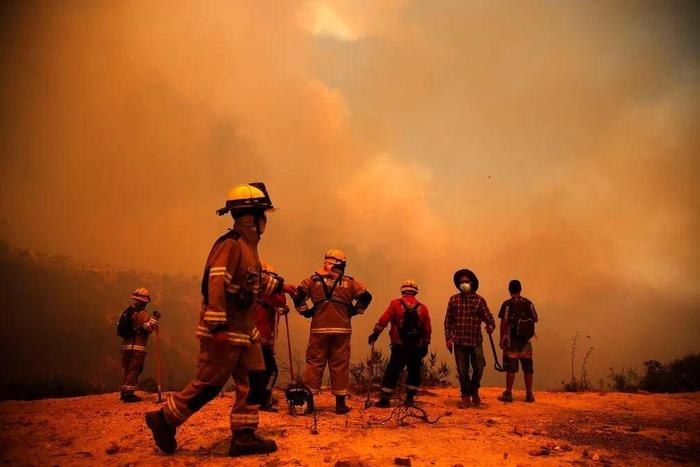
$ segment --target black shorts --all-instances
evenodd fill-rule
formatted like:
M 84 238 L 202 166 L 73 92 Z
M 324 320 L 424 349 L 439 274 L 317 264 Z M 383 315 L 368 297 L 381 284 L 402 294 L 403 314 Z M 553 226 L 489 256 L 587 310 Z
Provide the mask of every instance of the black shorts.
M 523 374 L 534 374 L 533 359 L 531 358 L 513 358 L 505 356 L 503 358 L 503 367 L 506 372 L 511 373 L 517 373 L 519 369 L 519 361 L 522 366 Z

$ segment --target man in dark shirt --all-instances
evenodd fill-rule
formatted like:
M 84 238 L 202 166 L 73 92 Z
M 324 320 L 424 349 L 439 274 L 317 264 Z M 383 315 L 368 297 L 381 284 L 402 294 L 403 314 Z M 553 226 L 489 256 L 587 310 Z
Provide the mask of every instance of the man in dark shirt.
M 522 288 L 520 281 L 511 279 L 508 288 L 511 298 L 503 303 L 499 312 L 498 316 L 501 321 L 500 328 L 500 346 L 503 351 L 503 366 L 506 373 L 506 389 L 498 399 L 504 402 L 513 402 L 512 389 L 519 361 L 522 367 L 526 388 L 526 402 L 534 402 L 535 398 L 532 389 L 534 372 L 532 354 L 532 345 L 530 341 L 530 333 L 534 334 L 534 325 L 539 319 L 533 303 L 520 295 Z
M 479 282 L 475 274 L 466 268 L 454 273 L 453 282 L 460 292 L 449 299 L 445 320 L 445 333 L 447 350 L 452 353 L 454 351 L 461 392 L 460 408 L 468 408 L 471 402 L 475 405 L 479 405 L 481 401 L 479 395 L 480 382 L 485 365 L 482 343 L 481 322 L 486 323 L 486 330 L 490 335 L 495 328 L 495 321 L 487 306 L 485 299 L 476 293 L 479 286 Z M 469 368 L 471 363 L 472 374 L 470 379 Z

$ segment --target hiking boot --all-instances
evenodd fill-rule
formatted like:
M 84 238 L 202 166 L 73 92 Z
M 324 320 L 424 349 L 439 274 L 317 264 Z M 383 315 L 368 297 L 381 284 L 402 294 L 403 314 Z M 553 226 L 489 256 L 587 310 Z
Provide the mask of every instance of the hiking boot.
M 277 446 L 274 440 L 264 438 L 258 435 L 256 435 L 254 429 L 242 429 L 244 430 L 235 431 L 232 438 L 228 456 L 235 457 L 248 455 L 265 454 L 274 452 L 277 450 Z
M 390 408 L 391 404 L 390 403 L 390 398 L 387 396 L 382 395 L 378 401 L 375 405 L 376 407 L 381 408 Z
M 479 390 L 477 389 L 475 389 L 472 396 L 472 404 L 475 406 L 480 406 L 481 402 L 481 400 L 479 394 Z
M 122 402 L 127 403 L 134 403 L 143 401 L 143 398 L 140 397 L 136 395 L 132 392 L 127 392 L 129 393 L 122 393 L 120 398 Z
M 470 398 L 467 396 L 462 396 L 461 401 L 457 403 L 458 408 L 462 409 L 466 409 L 470 407 Z
M 510 403 L 514 401 L 513 400 L 512 393 L 508 391 L 504 391 L 497 399 L 502 402 Z
M 351 409 L 346 405 L 345 400 L 345 396 L 336 396 L 336 404 L 335 413 L 338 414 L 347 414 Z
M 174 452 L 177 447 L 176 436 L 176 429 L 170 425 L 169 425 L 164 416 L 162 408 L 159 410 L 146 413 L 145 417 L 147 426 L 151 429 L 155 443 L 162 451 L 169 454 Z
M 535 398 L 533 393 L 531 392 L 527 392 L 526 395 L 525 401 L 529 403 L 535 402 Z

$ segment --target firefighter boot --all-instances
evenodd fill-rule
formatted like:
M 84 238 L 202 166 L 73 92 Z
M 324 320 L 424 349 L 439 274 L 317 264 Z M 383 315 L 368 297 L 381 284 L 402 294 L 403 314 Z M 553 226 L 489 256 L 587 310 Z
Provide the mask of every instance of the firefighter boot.
M 143 399 L 135 394 L 133 391 L 125 391 L 121 393 L 121 397 L 120 398 L 122 402 L 127 403 L 132 403 L 141 402 Z
M 234 457 L 249 455 L 264 454 L 275 452 L 277 450 L 277 446 L 274 440 L 267 439 L 257 435 L 253 429 L 248 428 L 236 431 L 234 431 L 229 451 L 229 456 Z
M 379 408 L 389 408 L 390 406 L 390 396 L 387 394 L 382 394 L 379 399 L 375 406 Z
M 472 398 L 472 405 L 475 406 L 480 406 L 481 402 L 481 400 L 479 394 L 479 388 L 475 388 L 473 391 Z
M 345 396 L 336 396 L 336 406 L 335 410 L 336 414 L 347 414 L 351 409 L 346 405 L 345 400 Z
M 175 428 L 168 424 L 164 416 L 162 409 L 156 411 L 148 412 L 145 417 L 147 426 L 151 429 L 155 443 L 162 451 L 169 454 L 174 452 L 177 448 L 177 444 L 175 436 L 176 432 Z
M 412 390 L 407 390 L 406 394 L 405 405 L 411 407 L 409 406 L 414 406 L 415 400 L 415 396 L 417 392 L 418 391 Z

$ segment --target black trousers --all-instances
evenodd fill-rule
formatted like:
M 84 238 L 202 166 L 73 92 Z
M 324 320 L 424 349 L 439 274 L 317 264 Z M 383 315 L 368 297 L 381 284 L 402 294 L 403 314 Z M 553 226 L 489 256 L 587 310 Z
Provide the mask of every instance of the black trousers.
M 265 365 L 265 370 L 249 372 L 249 380 L 250 388 L 247 400 L 247 405 L 254 405 L 258 404 L 264 406 L 269 404 L 271 399 L 273 389 L 277 379 L 278 373 L 278 369 L 275 358 L 274 352 L 272 346 L 263 345 L 262 349 Z
M 395 388 L 402 372 L 405 366 L 407 368 L 406 389 L 408 393 L 416 394 L 418 390 L 421 380 L 422 358 L 421 348 L 399 344 L 392 344 L 390 357 L 382 382 L 382 394 L 387 395 L 391 394 Z

